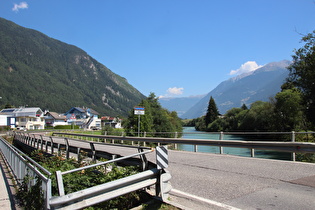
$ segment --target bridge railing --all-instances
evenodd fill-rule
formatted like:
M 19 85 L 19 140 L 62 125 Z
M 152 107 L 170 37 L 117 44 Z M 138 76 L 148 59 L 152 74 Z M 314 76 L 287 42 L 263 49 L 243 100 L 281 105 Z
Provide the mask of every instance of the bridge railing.
M 46 209 L 79 209 L 93 205 L 122 195 L 154 185 L 156 190 L 156 195 L 162 197 L 162 199 L 166 199 L 165 195 L 170 191 L 170 187 L 166 188 L 161 186 L 169 185 L 168 182 L 171 176 L 164 168 L 154 168 L 148 169 L 147 161 L 144 154 L 153 153 L 154 149 L 132 146 L 126 146 L 129 147 L 137 148 L 139 152 L 131 155 L 125 156 L 83 167 L 67 171 L 56 171 L 56 177 L 59 195 L 56 197 L 51 197 L 51 180 L 50 183 L 50 188 L 42 188 L 50 193 L 47 200 Z M 132 158 L 136 156 L 139 156 L 143 163 L 142 168 L 144 171 L 121 179 L 99 185 L 92 187 L 68 194 L 65 193 L 62 175 L 84 170 L 88 168 L 95 167 Z M 54 151 L 53 149 L 55 146 L 53 138 L 44 139 L 42 135 L 28 134 L 21 132 L 15 132 L 14 139 L 25 145 L 27 145 L 35 149 L 44 148 L 50 147 L 50 151 Z M 69 148 L 69 144 L 67 138 L 64 139 L 63 147 L 64 145 L 67 151 Z M 90 148 L 94 156 L 96 152 L 94 146 Z M 83 141 L 88 145 L 94 145 L 94 143 Z M 60 147 L 60 143 L 59 142 L 57 146 L 58 151 Z M 17 164 L 13 160 L 13 168 Z M 151 150 L 144 151 L 144 149 L 149 149 Z
M 51 181 L 50 177 L 51 173 L 31 159 L 21 151 L 16 148 L 12 146 L 4 139 L 0 136 L 0 148 L 3 155 L 6 161 L 13 173 L 18 184 L 22 186 L 23 180 L 27 182 L 28 189 L 29 189 L 36 184 L 38 177 L 42 184 L 42 191 L 44 194 L 44 200 L 45 204 L 44 209 L 49 209 L 49 201 L 51 197 Z M 29 180 L 24 180 L 25 176 L 29 176 Z
M 219 140 L 205 139 L 189 139 L 177 138 L 137 137 L 121 136 L 99 135 L 82 134 L 71 133 L 56 132 L 52 134 L 65 137 L 70 137 L 70 136 L 78 138 L 78 137 L 88 139 L 107 139 L 132 142 L 155 143 L 159 145 L 162 144 L 174 144 L 176 150 L 178 144 L 194 145 L 194 151 L 197 152 L 199 145 L 210 146 L 216 146 L 220 148 L 220 153 L 224 154 L 223 147 L 247 148 L 251 150 L 251 156 L 254 157 L 255 149 L 266 150 L 271 150 L 284 152 L 288 152 L 292 153 L 292 160 L 295 161 L 295 153 L 315 153 L 315 143 L 305 142 L 295 142 L 295 138 L 297 134 L 314 134 L 314 132 L 248 132 L 218 132 L 214 134 L 220 134 Z M 242 135 L 281 135 L 285 134 L 289 136 L 289 137 L 285 142 L 265 140 L 263 141 L 255 141 L 233 140 L 223 140 L 225 135 L 237 135 L 235 134 Z

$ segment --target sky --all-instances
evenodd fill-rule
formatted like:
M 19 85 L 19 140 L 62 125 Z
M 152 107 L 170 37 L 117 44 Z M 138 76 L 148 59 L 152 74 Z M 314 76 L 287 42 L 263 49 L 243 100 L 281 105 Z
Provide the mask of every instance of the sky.
M 53 38 L 80 48 L 115 73 L 127 79 L 130 84 L 147 96 L 151 93 L 163 97 L 185 97 L 206 94 L 212 90 L 221 82 L 242 73 L 254 70 L 268 63 L 284 60 L 291 60 L 295 50 L 303 46 L 300 40 L 303 36 L 315 30 L 315 1 L 311 0 L 65 0 L 0 0 L 0 17 L 4 18 L 24 27 L 37 30 Z

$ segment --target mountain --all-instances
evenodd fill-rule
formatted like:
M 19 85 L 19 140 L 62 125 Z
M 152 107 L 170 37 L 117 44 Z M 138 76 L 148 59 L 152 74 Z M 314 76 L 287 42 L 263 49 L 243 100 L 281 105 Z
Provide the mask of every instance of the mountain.
M 170 111 L 176 111 L 179 117 L 180 117 L 194 105 L 202 99 L 205 95 L 196 95 L 198 96 L 180 97 L 173 97 L 175 98 L 169 97 L 165 97 L 159 98 L 159 101 L 162 107 L 167 109 Z
M 181 118 L 186 119 L 190 119 L 199 117 L 206 114 L 207 107 L 211 96 L 213 97 L 215 101 L 220 113 L 223 114 L 230 109 L 234 107 L 241 107 L 244 103 L 249 107 L 251 103 L 259 100 L 264 101 L 268 101 L 269 97 L 273 96 L 281 90 L 281 86 L 284 82 L 288 75 L 288 71 L 286 68 L 290 63 L 290 61 L 283 61 L 270 63 L 252 72 L 243 74 L 232 78 L 221 83 L 214 89 L 210 92 L 195 105 L 189 109 L 186 113 L 181 116 Z
M 67 44 L 49 37 L 44 34 L 34 30 L 22 27 L 10 21 L 0 18 L 0 95 L 0 105 L 9 104 L 16 106 L 26 105 L 31 106 L 36 106 L 58 112 L 65 112 L 75 106 L 85 106 L 93 109 L 101 114 L 114 116 L 118 115 L 127 116 L 129 111 L 142 100 L 145 96 L 128 83 L 126 79 L 114 73 L 105 66 L 94 59 L 81 49 L 75 46 Z

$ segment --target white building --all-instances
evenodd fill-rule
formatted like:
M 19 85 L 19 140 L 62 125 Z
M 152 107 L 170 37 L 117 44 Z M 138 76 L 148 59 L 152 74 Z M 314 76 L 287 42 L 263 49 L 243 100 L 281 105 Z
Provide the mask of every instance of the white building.
M 12 108 L 4 109 L 0 111 L 0 115 L 6 116 L 7 120 L 7 126 L 10 126 L 11 128 L 26 129 L 30 130 L 43 129 L 45 128 L 45 122 L 43 114 L 43 111 L 38 107 L 22 107 L 18 108 Z M 15 120 L 11 119 L 14 118 Z

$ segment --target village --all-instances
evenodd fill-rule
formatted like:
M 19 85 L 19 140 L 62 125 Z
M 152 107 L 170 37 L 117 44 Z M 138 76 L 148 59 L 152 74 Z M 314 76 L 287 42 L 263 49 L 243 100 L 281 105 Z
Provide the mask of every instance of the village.
M 7 127 L 14 130 L 19 130 L 23 131 L 30 130 L 53 129 L 59 127 L 70 125 L 78 127 L 82 129 L 93 130 L 101 130 L 103 127 L 108 126 L 115 128 L 121 128 L 122 119 L 118 117 L 114 117 L 106 116 L 99 117 L 99 113 L 92 109 L 85 107 L 73 107 L 66 112 L 62 113 L 52 112 L 48 110 L 42 111 L 42 109 L 38 107 L 21 107 L 17 108 L 5 108 L 0 111 L 0 127 Z

